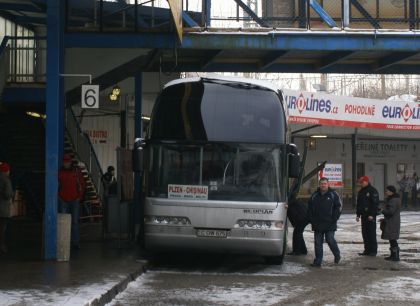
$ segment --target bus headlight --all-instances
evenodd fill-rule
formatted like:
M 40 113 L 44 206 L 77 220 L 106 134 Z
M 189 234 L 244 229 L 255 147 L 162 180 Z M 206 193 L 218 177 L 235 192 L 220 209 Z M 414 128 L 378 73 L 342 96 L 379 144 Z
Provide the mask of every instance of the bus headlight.
M 145 216 L 144 220 L 146 225 L 147 224 L 151 224 L 168 225 L 176 225 L 180 226 L 191 225 L 191 224 L 190 220 L 186 217 L 182 217 L 160 216 Z
M 282 221 L 259 220 L 244 220 L 242 219 L 237 221 L 237 222 L 234 226 L 234 228 L 251 229 L 283 229 L 284 222 Z

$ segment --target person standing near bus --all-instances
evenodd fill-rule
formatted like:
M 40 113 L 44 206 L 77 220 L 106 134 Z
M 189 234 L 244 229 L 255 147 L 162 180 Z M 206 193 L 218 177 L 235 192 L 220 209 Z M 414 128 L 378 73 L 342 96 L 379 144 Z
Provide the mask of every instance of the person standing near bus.
M 361 218 L 361 224 L 362 234 L 364 245 L 364 251 L 358 255 L 365 256 L 376 256 L 378 247 L 377 243 L 376 232 L 376 217 L 378 213 L 379 201 L 379 195 L 377 190 L 370 184 L 368 176 L 363 176 L 358 179 L 358 183 L 361 188 L 358 193 L 357 198 L 356 215 L 357 213 L 356 220 L 358 223 Z
M 389 241 L 390 245 L 390 249 L 391 255 L 385 258 L 385 260 L 396 261 L 400 261 L 399 252 L 398 240 L 400 233 L 400 222 L 401 224 L 400 215 L 400 198 L 394 186 L 391 185 L 386 187 L 385 192 L 386 196 L 385 204 L 382 210 L 384 217 L 382 221 L 383 226 L 380 227 L 383 228 L 381 238 Z
M 308 217 L 307 206 L 302 200 L 295 199 L 290 202 L 288 206 L 287 215 L 291 223 L 294 228 L 293 232 L 292 251 L 287 255 L 307 255 L 307 249 L 303 235 L 305 228 L 309 224 Z
M 320 267 L 323 259 L 323 248 L 324 236 L 328 245 L 334 256 L 334 261 L 337 265 L 341 258 L 338 246 L 334 236 L 337 229 L 337 222 L 341 214 L 342 206 L 341 200 L 338 194 L 329 187 L 329 182 L 327 178 L 324 177 L 319 180 L 319 188 L 312 194 L 308 204 L 308 217 L 309 221 L 312 225 L 312 229 L 314 233 L 315 258 L 311 266 L 316 267 Z
M 420 189 L 420 182 L 419 178 L 416 173 L 415 171 L 412 178 L 413 179 L 412 190 L 411 197 L 412 195 L 412 205 L 414 209 L 417 205 L 417 196 L 418 192 Z
M 80 171 L 72 165 L 72 159 L 70 155 L 64 153 L 63 160 L 63 165 L 58 174 L 59 186 L 59 212 L 71 214 L 71 245 L 72 249 L 79 249 L 79 228 L 80 206 L 80 202 L 83 198 L 85 187 L 85 181 Z

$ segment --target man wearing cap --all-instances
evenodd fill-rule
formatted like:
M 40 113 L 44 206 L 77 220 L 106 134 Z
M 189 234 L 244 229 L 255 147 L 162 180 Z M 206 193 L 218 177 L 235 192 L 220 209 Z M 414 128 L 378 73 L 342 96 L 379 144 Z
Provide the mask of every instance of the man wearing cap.
M 8 222 L 10 218 L 10 212 L 12 201 L 13 195 L 13 191 L 11 182 L 9 176 L 10 172 L 10 168 L 9 164 L 5 163 L 1 163 L 0 166 L 0 253 L 6 253 L 7 249 L 5 235 L 6 230 Z
M 371 185 L 367 176 L 363 176 L 358 179 L 358 183 L 361 188 L 358 193 L 357 198 L 357 203 L 356 210 L 357 215 L 356 220 L 358 223 L 361 217 L 361 224 L 362 234 L 364 245 L 364 251 L 358 255 L 365 256 L 376 256 L 377 252 L 376 225 L 376 217 L 378 213 L 379 201 L 379 195 L 377 190 Z
M 71 245 L 73 249 L 79 249 L 79 232 L 80 202 L 83 198 L 85 186 L 85 181 L 80 171 L 76 168 L 72 166 L 72 159 L 70 155 L 64 153 L 63 160 L 63 165 L 58 174 L 59 186 L 59 213 L 67 213 L 71 214 Z

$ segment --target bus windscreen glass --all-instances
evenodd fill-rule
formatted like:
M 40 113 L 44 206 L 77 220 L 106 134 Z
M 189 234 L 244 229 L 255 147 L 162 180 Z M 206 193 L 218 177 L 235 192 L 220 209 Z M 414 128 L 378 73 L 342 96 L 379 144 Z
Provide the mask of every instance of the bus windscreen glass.
M 148 153 L 150 160 L 149 164 L 148 189 L 151 197 L 168 198 L 196 199 L 234 201 L 276 202 L 285 198 L 284 178 L 278 175 L 285 166 L 285 157 L 283 147 L 278 145 L 211 143 L 203 145 L 196 145 L 162 144 L 156 143 L 149 146 Z

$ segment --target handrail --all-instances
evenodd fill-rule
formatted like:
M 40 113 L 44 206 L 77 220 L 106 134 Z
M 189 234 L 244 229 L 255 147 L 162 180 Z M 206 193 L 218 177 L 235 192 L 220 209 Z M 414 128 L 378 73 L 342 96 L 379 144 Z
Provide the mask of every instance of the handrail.
M 197 24 L 204 28 L 250 28 L 275 28 L 280 29 L 301 28 L 305 29 L 330 28 L 334 30 L 351 28 L 358 29 L 401 29 L 414 30 L 420 28 L 420 15 L 419 10 L 420 0 L 403 1 L 403 6 L 393 6 L 392 2 L 386 5 L 379 1 L 369 6 L 357 0 L 292 0 L 274 1 L 256 0 L 252 1 L 238 0 L 228 0 L 224 1 L 222 10 L 220 3 L 213 0 L 201 0 L 201 5 L 197 3 L 188 5 L 189 1 L 184 2 L 183 15 L 187 17 L 186 12 L 194 17 L 195 22 L 186 25 Z M 89 30 L 89 25 L 92 24 L 92 31 L 109 31 L 118 28 L 125 31 L 135 31 L 156 28 L 157 22 L 164 20 L 169 24 L 169 6 L 167 1 L 134 1 L 127 3 L 116 1 L 97 0 L 93 12 L 89 12 L 87 2 L 68 0 L 69 5 L 66 14 L 67 28 Z M 275 4 L 274 8 L 267 2 Z M 153 3 L 149 7 L 149 2 Z M 170 31 L 169 27 L 165 29 Z
M 66 107 L 66 129 L 73 144 L 80 161 L 84 163 L 91 179 L 96 189 L 98 196 L 100 197 L 102 193 L 102 180 L 103 172 L 99 160 L 95 151 L 92 143 L 88 135 L 82 131 L 81 127 L 72 108 L 73 107 Z
M 0 45 L 0 97 L 2 93 L 5 85 L 8 73 L 8 67 L 6 59 L 7 58 L 6 54 L 7 48 L 6 50 L 7 39 L 6 41 L 5 37 Z
M 46 70 L 45 64 L 46 54 L 46 48 L 40 48 L 37 42 L 41 40 L 46 40 L 46 36 L 5 36 L 0 45 L 0 57 L 7 70 L 2 70 L 2 75 L 5 79 L 5 82 L 37 82 L 41 81 L 45 82 Z M 22 43 L 18 43 L 18 41 L 23 41 Z M 1 88 L 1 82 L 0 84 L 0 90 Z

